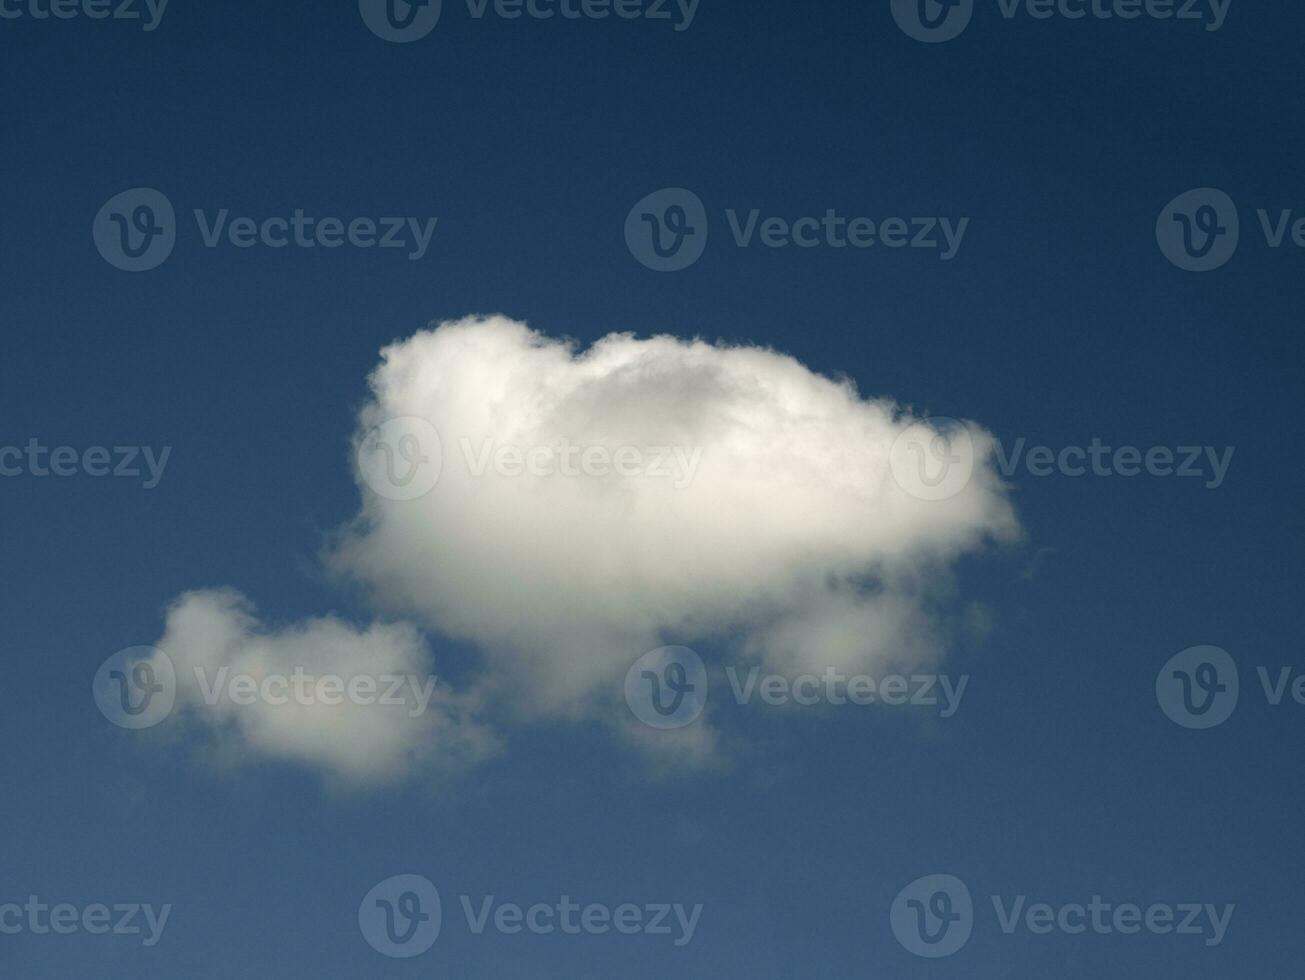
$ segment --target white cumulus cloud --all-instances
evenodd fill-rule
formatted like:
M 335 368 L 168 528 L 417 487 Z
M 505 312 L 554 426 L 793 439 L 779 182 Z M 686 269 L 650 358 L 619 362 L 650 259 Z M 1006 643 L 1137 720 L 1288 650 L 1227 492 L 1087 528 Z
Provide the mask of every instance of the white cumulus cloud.
M 642 653 L 663 643 L 709 642 L 777 669 L 919 664 L 939 654 L 931 593 L 953 559 L 1017 528 L 991 459 L 992 439 L 973 426 L 974 470 L 964 489 L 944 500 L 924 500 L 904 490 L 890 471 L 889 453 L 896 438 L 920 422 L 890 400 L 861 398 L 851 382 L 821 377 L 790 357 L 761 348 L 613 334 L 584 350 L 500 317 L 449 322 L 386 348 L 370 381 L 373 399 L 362 409 L 357 440 L 364 508 L 331 552 L 332 565 L 367 585 L 378 604 L 437 631 L 474 642 L 485 655 L 484 687 L 521 714 L 582 714 L 616 690 L 626 669 Z M 372 491 L 366 480 L 383 462 L 365 435 L 392 418 L 426 419 L 438 432 L 440 445 L 422 451 L 443 462 L 438 481 L 424 496 L 400 501 Z
M 937 661 L 943 652 L 955 560 L 1019 529 L 992 460 L 993 439 L 971 424 L 968 478 L 945 494 L 908 492 L 889 463 L 900 436 L 935 431 L 891 399 L 862 397 L 850 381 L 822 377 L 791 357 L 758 347 L 613 334 L 584 349 L 503 317 L 445 322 L 383 349 L 354 438 L 354 474 L 362 494 L 362 511 L 333 538 L 325 559 L 334 572 L 361 585 L 378 612 L 413 623 L 356 628 L 329 618 L 274 632 L 259 626 L 246 600 L 231 592 L 191 593 L 173 605 L 162 647 L 185 669 L 226 664 L 254 672 L 313 662 L 323 670 L 418 673 L 429 664 L 420 629 L 471 643 L 480 658 L 461 694 L 440 686 L 429 711 L 414 720 L 399 710 L 226 711 L 184 695 L 189 716 L 205 721 L 220 746 L 302 762 L 355 779 L 381 779 L 472 764 L 495 750 L 497 740 L 481 719 L 491 715 L 501 729 L 551 718 L 605 718 L 641 746 L 701 765 L 719 757 L 721 742 L 708 713 L 693 728 L 671 733 L 644 730 L 621 702 L 622 678 L 640 655 L 664 644 L 703 645 L 716 659 L 785 672 L 907 670 Z

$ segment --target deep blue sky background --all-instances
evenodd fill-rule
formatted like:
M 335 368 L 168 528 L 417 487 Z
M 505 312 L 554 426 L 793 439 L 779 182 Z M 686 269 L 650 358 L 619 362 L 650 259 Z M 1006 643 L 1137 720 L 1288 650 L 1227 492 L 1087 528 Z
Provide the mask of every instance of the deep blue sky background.
M 619 977 L 1268 977 L 1289 975 L 1305 955 L 1298 915 L 1303 708 L 1270 709 L 1252 695 L 1224 728 L 1195 734 L 1169 723 L 1154 704 L 1154 674 L 1172 653 L 1201 642 L 1225 646 L 1244 666 L 1301 664 L 1300 340 L 1305 254 L 1255 241 L 1254 207 L 1305 209 L 1299 55 L 1305 8 L 1237 1 L 1220 33 L 1168 22 L 1003 21 L 984 3 L 961 39 L 928 47 L 901 34 L 883 2 L 810 4 L 705 0 L 689 32 L 661 23 L 473 20 L 452 2 L 431 38 L 401 47 L 371 36 L 352 3 L 226 4 L 174 0 L 157 32 L 111 21 L 0 21 L 1 260 L 0 443 L 173 445 L 162 486 L 93 479 L 0 480 L 0 639 L 10 681 L 0 693 L 4 798 L 0 810 L 0 900 L 175 903 L 163 944 L 145 951 L 128 939 L 0 936 L 0 974 L 13 978 L 302 976 Z M 159 638 L 162 605 L 186 588 L 236 584 L 276 623 L 330 611 L 361 618 L 368 612 L 313 571 L 322 535 L 356 510 L 346 444 L 378 348 L 431 320 L 499 311 L 587 343 L 613 330 L 703 335 L 772 345 L 862 388 L 1039 443 L 1237 446 L 1227 484 L 1213 492 L 1190 480 L 1015 478 L 1026 547 L 966 564 L 964 594 L 991 603 L 997 624 L 986 643 L 960 646 L 946 669 L 974 675 L 962 712 L 931 730 L 875 710 L 750 717 L 758 751 L 729 775 L 655 782 L 600 729 L 537 729 L 513 739 L 507 755 L 456 786 L 335 798 L 303 771 L 255 766 L 234 779 L 202 770 L 185 754 L 151 752 L 97 714 L 88 684 L 109 653 Z M 401 871 L 426 874 L 452 896 L 706 903 L 698 938 L 682 951 L 659 939 L 472 937 L 455 921 L 432 952 L 410 963 L 381 959 L 358 936 L 356 904 L 375 882 Z M 150 274 L 124 275 L 95 253 L 89 223 L 110 195 L 141 184 L 161 188 L 181 211 L 439 216 L 432 252 L 420 263 L 393 252 L 202 249 L 188 216 L 174 257 Z M 998 892 L 1044 899 L 1238 903 L 1228 940 L 1215 951 L 1183 938 L 1000 935 L 982 896 Z M 920 252 L 733 249 L 720 216 L 725 207 L 779 214 L 969 215 L 973 225 L 955 262 Z M 985 907 L 972 944 L 950 961 L 918 961 L 893 941 L 886 910 L 900 886 L 934 870 L 964 877 Z M 1206 184 L 1223 188 L 1243 206 L 1243 249 L 1225 269 L 1202 277 L 1174 269 L 1155 247 L 1154 219 L 1175 194 Z M 676 184 L 696 190 L 716 221 L 706 256 L 688 272 L 660 276 L 635 263 L 621 240 L 626 211 L 647 192 Z

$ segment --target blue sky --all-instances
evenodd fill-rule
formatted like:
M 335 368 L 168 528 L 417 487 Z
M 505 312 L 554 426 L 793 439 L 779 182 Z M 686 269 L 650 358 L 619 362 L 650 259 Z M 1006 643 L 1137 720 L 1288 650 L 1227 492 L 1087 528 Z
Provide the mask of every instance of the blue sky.
M 154 31 L 119 19 L 0 19 L 5 90 L 1 317 L 10 340 L 0 368 L 4 447 L 173 447 L 160 480 L 12 475 L 0 479 L 6 691 L 0 902 L 172 905 L 162 940 L 147 949 L 136 936 L 0 934 L 0 974 L 17 978 L 225 976 L 923 977 L 1284 975 L 1305 953 L 1297 922 L 1302 706 L 1267 703 L 1255 668 L 1299 670 L 1300 460 L 1288 449 L 1301 392 L 1301 247 L 1268 245 L 1257 212 L 1302 214 L 1298 47 L 1305 11 L 1233 4 L 1218 31 L 1188 21 L 1011 16 L 983 0 L 959 37 L 928 45 L 899 30 L 888 3 L 807 5 L 703 0 L 685 31 L 670 21 L 475 17 L 450 0 L 428 38 L 397 45 L 374 36 L 352 2 L 249 8 L 173 0 Z M 729 742 L 724 765 L 663 771 L 600 709 L 525 718 L 519 704 L 489 703 L 485 718 L 502 744 L 466 772 L 358 788 L 258 753 L 221 767 L 182 736 L 121 730 L 96 709 L 91 680 L 111 654 L 164 637 L 164 608 L 187 590 L 238 587 L 273 630 L 330 614 L 351 625 L 415 618 L 441 677 L 468 692 L 493 654 L 328 572 L 322 554 L 361 507 L 350 446 L 382 346 L 472 314 L 499 314 L 584 347 L 615 331 L 770 347 L 924 415 L 974 419 L 1003 446 L 1236 447 L 1223 479 L 1003 473 L 1022 536 L 954 549 L 933 583 L 945 623 L 968 609 L 987 629 L 947 629 L 936 671 L 971 679 L 954 717 L 880 705 L 788 709 L 734 704 L 715 673 L 709 715 Z M 461 915 L 459 895 L 508 901 L 703 905 L 693 941 L 679 948 L 662 935 L 474 935 Z M 206 247 L 193 213 L 438 218 L 428 250 Z M 1226 937 L 1002 932 L 990 896 L 1040 903 L 1236 904 Z M 737 246 L 728 215 L 969 218 L 954 258 L 926 249 Z M 377 883 L 401 873 L 428 877 L 443 896 L 444 931 L 428 953 L 386 959 L 359 932 L 358 905 Z M 1226 649 L 1241 673 L 1241 702 L 1226 723 L 1202 732 L 1173 723 L 1157 703 L 1156 678 L 1173 655 L 1200 644 Z M 889 912 L 905 885 L 936 872 L 962 879 L 974 896 L 973 938 L 952 957 L 922 959 L 895 939 Z M 98 253 L 91 224 L 111 197 L 138 186 L 159 189 L 177 211 L 177 246 L 157 269 L 126 274 Z M 1219 188 L 1236 204 L 1242 241 L 1225 266 L 1203 274 L 1176 268 L 1156 243 L 1167 203 L 1193 188 Z M 693 191 L 711 228 L 702 256 L 683 271 L 658 273 L 635 260 L 623 231 L 634 204 L 664 187 Z M 663 637 L 693 646 L 716 671 L 729 662 L 730 637 Z

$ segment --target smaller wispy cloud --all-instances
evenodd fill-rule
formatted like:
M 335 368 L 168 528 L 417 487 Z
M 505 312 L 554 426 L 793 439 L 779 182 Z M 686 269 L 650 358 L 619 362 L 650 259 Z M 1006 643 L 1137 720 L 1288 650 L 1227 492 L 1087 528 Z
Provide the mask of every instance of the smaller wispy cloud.
M 405 624 L 374 624 L 363 629 L 331 617 L 311 619 L 280 630 L 264 627 L 248 599 L 232 589 L 189 592 L 178 598 L 167 611 L 165 632 L 158 644 L 175 668 L 177 705 L 172 722 L 200 735 L 203 754 L 212 763 L 230 768 L 254 761 L 278 760 L 306 765 L 331 778 L 353 785 L 389 784 L 419 773 L 446 774 L 474 765 L 495 752 L 499 744 L 491 730 L 477 719 L 479 703 L 475 696 L 454 692 L 434 675 L 429 647 L 417 629 Z

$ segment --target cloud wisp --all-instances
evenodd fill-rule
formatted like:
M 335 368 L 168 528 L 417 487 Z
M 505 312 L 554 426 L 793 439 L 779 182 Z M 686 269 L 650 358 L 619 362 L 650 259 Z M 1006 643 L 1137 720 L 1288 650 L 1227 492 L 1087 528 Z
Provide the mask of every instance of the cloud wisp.
M 498 738 L 479 718 L 479 700 L 473 695 L 456 693 L 432 673 L 432 660 L 425 638 L 410 624 L 374 624 L 362 630 L 332 617 L 314 618 L 280 630 L 261 624 L 250 601 L 233 589 L 193 591 L 178 598 L 167 611 L 165 632 L 157 647 L 170 660 L 167 675 L 175 678 L 175 721 L 187 731 L 199 731 L 202 756 L 217 767 L 232 768 L 256 760 L 301 764 L 347 786 L 394 784 L 417 772 L 452 773 L 472 766 L 498 751 Z

